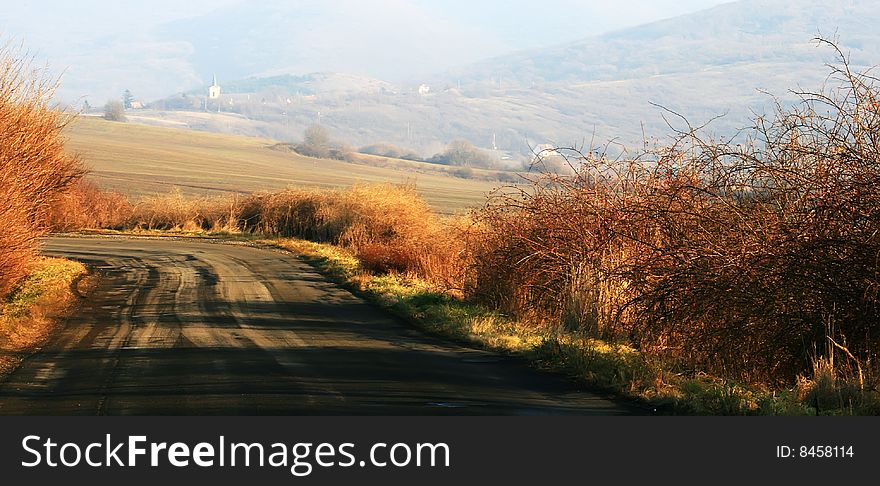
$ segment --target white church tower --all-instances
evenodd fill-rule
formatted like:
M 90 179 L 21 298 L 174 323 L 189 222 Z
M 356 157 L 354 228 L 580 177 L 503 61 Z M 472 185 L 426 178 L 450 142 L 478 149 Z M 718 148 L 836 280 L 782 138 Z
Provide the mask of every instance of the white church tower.
M 221 92 L 221 88 L 217 81 L 216 73 L 215 75 L 214 73 L 212 85 L 208 89 L 208 98 L 212 100 L 219 99 Z

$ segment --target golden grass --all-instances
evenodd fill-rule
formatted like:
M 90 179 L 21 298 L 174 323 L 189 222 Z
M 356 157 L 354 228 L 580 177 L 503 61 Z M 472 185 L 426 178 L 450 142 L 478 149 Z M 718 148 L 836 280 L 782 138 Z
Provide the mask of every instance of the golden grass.
M 350 162 L 384 168 L 405 170 L 419 173 L 432 174 L 439 174 L 455 178 L 464 169 L 460 166 L 455 166 L 424 162 L 356 152 L 351 152 L 347 157 Z M 517 173 L 470 167 L 466 169 L 470 174 L 471 179 L 490 181 L 497 181 L 501 178 L 512 180 L 517 180 Z
M 413 183 L 432 208 L 441 213 L 452 214 L 483 203 L 487 192 L 499 184 L 483 180 L 465 180 L 447 175 L 442 167 L 432 172 L 426 163 L 419 166 L 420 172 L 413 172 L 412 163 L 403 161 L 400 169 L 390 164 L 384 167 L 305 157 L 286 151 L 272 150 L 277 141 L 257 138 L 214 134 L 187 130 L 116 123 L 90 117 L 81 117 L 66 129 L 67 149 L 80 155 L 83 161 L 91 170 L 90 178 L 106 189 L 120 192 L 136 198 L 167 193 L 176 186 L 186 195 L 200 195 L 240 192 L 245 193 L 280 190 L 291 186 L 321 188 L 342 188 L 361 183 Z
M 9 372 L 19 364 L 23 356 L 42 344 L 49 336 L 59 320 L 69 312 L 76 300 L 71 288 L 87 273 L 85 266 L 80 263 L 64 259 L 43 257 L 37 260 L 29 269 L 28 276 L 21 280 L 4 302 L 0 303 L 0 377 Z

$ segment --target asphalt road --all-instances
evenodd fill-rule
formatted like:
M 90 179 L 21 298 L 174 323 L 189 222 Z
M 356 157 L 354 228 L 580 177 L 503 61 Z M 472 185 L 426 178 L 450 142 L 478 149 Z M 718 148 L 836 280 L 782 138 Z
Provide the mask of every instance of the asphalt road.
M 197 415 L 220 414 L 324 415 L 545 414 L 624 414 L 633 410 L 577 388 L 565 378 L 530 369 L 522 360 L 470 349 L 424 334 L 322 278 L 314 269 L 294 256 L 269 250 L 195 240 L 82 237 L 47 239 L 44 253 L 85 261 L 100 277 L 98 286 L 84 299 L 80 308 L 39 352 L 29 357 L 0 384 L 0 414 L 78 414 Z

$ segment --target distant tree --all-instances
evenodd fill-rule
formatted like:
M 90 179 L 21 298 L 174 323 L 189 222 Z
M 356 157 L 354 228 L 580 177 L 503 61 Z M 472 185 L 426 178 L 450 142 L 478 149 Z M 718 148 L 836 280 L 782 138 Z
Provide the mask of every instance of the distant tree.
M 466 179 L 470 179 L 474 177 L 474 172 L 472 168 L 468 167 L 460 167 L 456 169 L 451 173 L 456 177 Z
M 123 101 L 122 101 L 124 109 L 131 109 L 134 98 L 130 90 L 126 89 L 123 94 Z
M 432 157 L 429 162 L 447 165 L 469 167 L 490 168 L 496 166 L 497 164 L 493 157 L 464 140 L 455 140 L 448 145 L 445 151 Z
M 123 122 L 127 121 L 123 104 L 123 102 L 113 100 L 106 103 L 104 109 L 104 114 L 103 118 L 107 120 L 119 122 Z
M 309 145 L 317 147 L 328 147 L 329 149 L 330 141 L 329 134 L 325 128 L 319 125 L 312 125 L 305 130 L 304 135 L 304 142 Z
M 331 141 L 327 130 L 322 126 L 316 124 L 310 126 L 305 130 L 303 142 L 297 146 L 296 151 L 303 155 L 321 158 L 328 158 L 331 154 Z

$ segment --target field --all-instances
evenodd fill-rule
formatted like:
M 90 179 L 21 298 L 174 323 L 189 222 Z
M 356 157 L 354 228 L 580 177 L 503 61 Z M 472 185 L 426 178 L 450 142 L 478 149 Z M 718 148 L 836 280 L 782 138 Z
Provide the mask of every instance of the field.
M 402 171 L 385 162 L 383 167 L 304 157 L 287 151 L 271 148 L 278 142 L 268 139 L 214 134 L 178 129 L 109 122 L 91 117 L 81 117 L 66 129 L 67 149 L 80 155 L 86 166 L 91 169 L 90 178 L 105 189 L 118 191 L 136 198 L 156 194 L 167 193 L 176 187 L 189 196 L 238 192 L 246 193 L 281 189 L 291 186 L 329 188 L 347 187 L 360 182 L 415 183 L 418 191 L 436 211 L 447 214 L 457 213 L 483 203 L 487 192 L 500 184 L 484 180 L 456 178 L 443 173 L 444 167 L 433 168 L 423 163 L 416 172 L 413 162 L 401 161 Z

